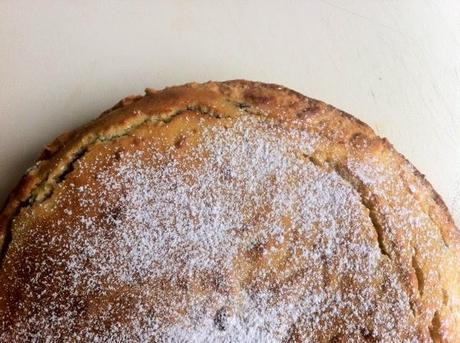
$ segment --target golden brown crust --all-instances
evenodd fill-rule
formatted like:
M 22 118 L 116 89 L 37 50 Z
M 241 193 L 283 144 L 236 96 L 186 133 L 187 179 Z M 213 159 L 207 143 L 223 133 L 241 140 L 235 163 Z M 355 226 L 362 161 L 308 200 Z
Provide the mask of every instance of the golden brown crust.
M 189 113 L 220 118 L 239 118 L 242 112 L 252 115 L 262 115 L 272 120 L 305 130 L 321 138 L 326 143 L 317 145 L 307 159 L 320 169 L 335 171 L 347 185 L 351 186 L 359 196 L 372 221 L 381 252 L 396 271 L 411 304 L 412 323 L 417 333 L 415 337 L 418 341 L 452 342 L 460 341 L 460 304 L 456 300 L 460 295 L 459 247 L 460 235 L 443 201 L 421 174 L 384 139 L 379 138 L 368 126 L 352 116 L 320 101 L 308 98 L 296 92 L 277 85 L 238 80 L 223 82 L 193 83 L 182 86 L 167 88 L 161 91 L 146 90 L 146 95 L 125 98 L 90 123 L 72 132 L 58 137 L 54 142 L 47 146 L 34 167 L 30 169 L 9 197 L 0 215 L 0 245 L 2 253 L 0 263 L 7 257 L 13 219 L 22 211 L 46 200 L 66 177 L 72 165 L 88 152 L 103 142 L 117 141 L 149 123 L 162 122 L 167 123 L 176 117 Z M 302 341 L 301 323 L 292 327 L 289 340 Z M 381 183 L 373 179 L 375 170 L 381 170 L 392 183 Z M 421 223 L 412 224 L 406 221 L 408 217 L 418 219 L 418 212 L 425 214 Z M 330 337 L 326 335 L 320 341 L 345 341 L 347 336 Z M 365 340 L 378 341 L 371 333 L 362 333 L 360 337 Z M 0 300 L 0 313 L 4 305 Z M 3 291 L 0 285 L 0 299 Z

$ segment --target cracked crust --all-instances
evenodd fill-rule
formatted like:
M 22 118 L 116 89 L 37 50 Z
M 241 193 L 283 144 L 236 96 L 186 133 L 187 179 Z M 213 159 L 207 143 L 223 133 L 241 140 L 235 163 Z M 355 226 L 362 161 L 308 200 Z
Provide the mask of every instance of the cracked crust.
M 176 117 L 190 113 L 205 117 L 235 119 L 244 114 L 262 117 L 304 130 L 321 138 L 324 143 L 317 145 L 312 153 L 305 157 L 318 168 L 334 171 L 357 192 L 374 228 L 381 253 L 396 271 L 409 299 L 411 322 L 416 333 L 415 340 L 422 342 L 460 342 L 460 235 L 443 201 L 426 180 L 403 156 L 396 152 L 388 141 L 379 137 L 365 124 L 350 115 L 320 101 L 308 98 L 296 92 L 280 86 L 239 80 L 223 82 L 194 83 L 158 91 L 147 89 L 145 96 L 132 96 L 122 100 L 95 120 L 72 132 L 63 134 L 45 148 L 37 163 L 30 169 L 9 197 L 0 215 L 0 240 L 2 269 L 0 275 L 5 273 L 4 263 L 8 258 L 9 243 L 15 240 L 15 219 L 23 212 L 31 211 L 39 204 L 52 197 L 55 190 L 74 169 L 74 165 L 88 152 L 103 143 L 121 141 L 122 136 L 136 139 L 137 131 L 149 124 L 167 125 Z M 340 332 L 320 334 L 320 341 L 340 342 L 351 339 Z M 287 341 L 302 341 L 302 322 L 293 326 L 287 335 Z M 368 165 L 384 174 L 391 182 L 382 184 L 372 179 L 376 176 L 367 170 Z M 5 289 L 0 286 L 0 312 L 9 306 Z M 364 332 L 360 336 L 363 341 L 380 341 L 372 333 Z M 428 219 L 421 224 L 408 222 L 407 216 L 417 218 L 422 215 Z M 180 147 L 181 141 L 178 134 L 173 143 Z M 421 214 L 408 216 L 408 212 Z M 408 337 L 400 336 L 401 341 Z

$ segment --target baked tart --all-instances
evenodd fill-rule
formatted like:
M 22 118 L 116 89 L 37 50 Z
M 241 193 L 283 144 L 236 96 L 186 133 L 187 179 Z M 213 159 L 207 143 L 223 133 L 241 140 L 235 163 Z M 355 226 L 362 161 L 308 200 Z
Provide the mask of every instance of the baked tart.
M 0 215 L 0 342 L 365 342 L 460 342 L 460 255 L 459 232 L 440 197 L 420 173 L 383 138 L 378 137 L 365 123 L 331 106 L 277 85 L 238 80 L 171 87 L 160 91 L 147 89 L 145 95 L 125 98 L 100 117 L 50 143 L 10 196 Z

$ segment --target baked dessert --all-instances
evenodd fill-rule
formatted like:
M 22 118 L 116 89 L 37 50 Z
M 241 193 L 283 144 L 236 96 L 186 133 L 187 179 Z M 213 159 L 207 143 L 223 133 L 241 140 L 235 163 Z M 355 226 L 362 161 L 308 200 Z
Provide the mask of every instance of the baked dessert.
M 150 342 L 460 342 L 460 255 L 459 234 L 443 201 L 419 172 L 385 140 L 360 121 L 331 106 L 276 85 L 237 80 L 179 86 L 156 91 L 147 88 L 145 96 L 128 97 L 85 126 L 61 136 L 51 143 L 11 194 L 0 216 L 1 267 L 0 276 L 0 342 L 60 342 L 65 341 Z

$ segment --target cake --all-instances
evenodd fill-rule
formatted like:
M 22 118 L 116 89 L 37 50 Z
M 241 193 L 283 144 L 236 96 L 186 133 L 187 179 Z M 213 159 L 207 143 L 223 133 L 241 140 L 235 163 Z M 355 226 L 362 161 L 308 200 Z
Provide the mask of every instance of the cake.
M 50 143 L 10 195 L 0 215 L 0 342 L 377 342 L 460 342 L 460 235 L 444 203 L 424 177 L 385 139 L 377 136 L 366 124 L 338 109 L 278 85 L 236 80 L 224 82 L 193 83 L 160 90 L 147 89 L 144 96 L 129 96 L 86 125 L 62 135 Z

